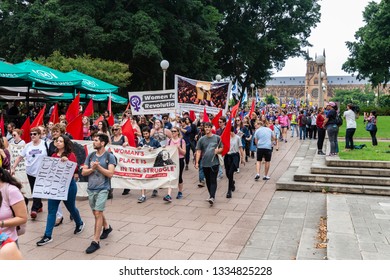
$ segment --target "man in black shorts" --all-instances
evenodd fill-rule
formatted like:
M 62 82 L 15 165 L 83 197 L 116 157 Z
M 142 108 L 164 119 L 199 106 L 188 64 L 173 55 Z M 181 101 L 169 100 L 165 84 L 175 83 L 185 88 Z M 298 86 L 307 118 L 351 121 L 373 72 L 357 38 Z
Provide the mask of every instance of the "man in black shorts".
M 268 175 L 272 153 L 272 142 L 276 140 L 274 132 L 269 128 L 267 127 L 265 123 L 260 122 L 260 127 L 256 131 L 254 135 L 254 142 L 257 147 L 257 158 L 256 169 L 257 173 L 255 177 L 256 181 L 260 179 L 261 162 L 264 157 L 265 160 L 265 169 L 264 173 L 263 180 L 269 180 L 270 178 Z

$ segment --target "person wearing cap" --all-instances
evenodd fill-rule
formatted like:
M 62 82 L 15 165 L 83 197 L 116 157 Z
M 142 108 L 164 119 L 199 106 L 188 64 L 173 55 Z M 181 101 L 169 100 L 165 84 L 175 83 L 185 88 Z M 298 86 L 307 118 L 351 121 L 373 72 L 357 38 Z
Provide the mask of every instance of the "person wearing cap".
M 323 125 L 326 129 L 328 136 L 330 144 L 330 152 L 329 156 L 337 156 L 338 147 L 338 143 L 337 139 L 339 130 L 336 119 L 337 115 L 337 110 L 338 108 L 335 102 L 329 102 L 326 107 L 328 111 L 328 112 L 324 121 L 324 125 Z

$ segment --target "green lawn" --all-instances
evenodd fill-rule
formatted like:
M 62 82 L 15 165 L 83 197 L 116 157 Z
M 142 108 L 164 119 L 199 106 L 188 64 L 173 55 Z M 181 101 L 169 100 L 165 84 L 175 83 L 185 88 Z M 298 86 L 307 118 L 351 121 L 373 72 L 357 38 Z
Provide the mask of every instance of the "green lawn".
M 349 151 L 344 151 L 345 145 L 345 141 L 338 141 L 339 147 L 339 155 L 340 159 L 347 160 L 371 160 L 386 161 L 390 161 L 390 142 L 382 142 L 378 138 L 378 146 L 372 146 L 371 141 L 354 141 L 354 145 L 367 144 L 363 149 L 357 150 L 357 149 Z
M 385 139 L 390 139 L 390 116 L 380 116 L 378 117 L 377 126 L 378 130 L 377 133 L 378 143 L 380 138 Z M 354 135 L 354 138 L 366 138 L 371 139 L 369 132 L 365 130 L 365 125 L 363 122 L 364 118 L 361 116 L 356 120 L 357 122 L 357 127 L 356 131 Z M 346 122 L 344 118 L 343 121 L 343 125 L 340 127 L 339 132 L 339 137 L 345 137 L 346 129 Z

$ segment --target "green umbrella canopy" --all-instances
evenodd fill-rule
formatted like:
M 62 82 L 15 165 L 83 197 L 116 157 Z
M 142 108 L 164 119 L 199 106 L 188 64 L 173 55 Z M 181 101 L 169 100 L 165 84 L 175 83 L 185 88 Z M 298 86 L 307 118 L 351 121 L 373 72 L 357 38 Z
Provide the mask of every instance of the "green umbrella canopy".
M 100 80 L 85 74 L 77 71 L 78 70 L 74 70 L 65 74 L 68 75 L 73 78 L 82 79 L 82 84 L 75 87 L 82 90 L 85 90 L 96 93 L 114 93 L 118 91 L 118 87 Z
M 65 87 L 74 87 L 81 84 L 81 79 L 79 78 L 72 77 L 66 74 L 54 69 L 41 65 L 29 60 L 25 61 L 14 65 L 25 71 L 29 71 L 28 78 L 29 80 L 33 81 L 42 85 L 58 86 Z M 35 86 L 40 86 L 36 84 Z
M 80 95 L 80 99 L 91 99 L 94 101 L 107 101 L 110 94 L 87 94 L 81 93 Z M 68 100 L 70 101 L 74 99 L 74 94 L 72 93 L 65 93 L 61 96 L 57 96 L 49 97 L 47 98 L 51 100 L 64 101 Z M 128 99 L 125 98 L 115 94 L 111 94 L 111 98 L 112 102 L 121 104 L 125 104 L 124 105 L 128 103 Z
M 23 70 L 11 64 L 4 62 L 0 61 L 0 86 L 26 86 L 28 85 L 28 81 L 26 81 L 29 71 Z

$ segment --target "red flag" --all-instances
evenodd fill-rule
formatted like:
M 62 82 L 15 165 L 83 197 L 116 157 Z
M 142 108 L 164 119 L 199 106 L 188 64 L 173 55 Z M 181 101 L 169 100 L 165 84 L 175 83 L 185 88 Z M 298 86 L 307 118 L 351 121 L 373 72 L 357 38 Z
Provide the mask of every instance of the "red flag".
M 66 113 L 66 119 L 68 122 L 69 123 L 73 121 L 79 114 L 80 106 L 80 93 L 78 93 L 78 95 L 76 97 L 69 106 L 68 109 Z
M 220 110 L 217 115 L 213 118 L 212 122 L 216 129 L 220 128 L 219 127 L 219 122 L 218 122 L 220 118 L 222 115 L 222 110 Z
M 204 107 L 204 111 L 203 114 L 204 112 L 203 122 L 210 122 L 208 115 L 206 111 L 206 107 Z
M 223 147 L 222 156 L 223 156 L 229 152 L 230 148 L 230 142 L 231 124 L 231 119 L 230 117 L 223 132 L 222 133 L 221 137 L 221 141 L 223 145 Z
M 104 118 L 101 114 L 94 122 L 94 126 L 95 124 L 97 127 L 99 122 L 104 120 Z
M 27 143 L 31 141 L 30 134 L 30 117 L 27 117 L 27 118 L 21 128 L 21 129 L 23 132 L 21 138 Z
M 46 105 L 46 103 L 43 108 L 40 111 L 34 120 L 30 127 L 32 128 L 35 127 L 42 125 L 43 125 L 44 113 L 45 113 Z
M 93 115 L 94 111 L 93 105 L 93 101 L 91 98 L 83 114 L 83 116 L 91 117 L 89 116 Z
M 66 130 L 68 133 L 72 135 L 75 140 L 83 140 L 83 127 L 82 120 L 82 116 L 81 114 L 77 116 L 67 125 Z
M 193 121 L 197 120 L 196 119 L 196 116 L 194 111 L 192 110 L 190 110 L 189 114 L 189 118 Z
M 240 101 L 232 108 L 231 113 L 231 117 L 233 120 L 236 116 L 240 103 Z
M 50 117 L 49 122 L 53 122 L 54 124 L 59 123 L 58 109 L 58 105 L 57 102 L 54 106 L 53 110 Z
M 124 135 L 128 138 L 128 142 L 131 147 L 136 147 L 135 137 L 133 127 L 132 128 L 131 120 L 127 120 L 123 126 L 122 127 L 122 131 L 123 135 Z
M 255 107 L 255 101 L 253 98 L 252 101 L 251 108 L 249 114 L 249 118 L 251 118 L 253 111 L 254 113 Z
M 1 132 L 2 136 L 6 136 L 6 133 L 4 127 L 4 121 L 3 114 L 1 114 L 0 125 Z
M 125 110 L 126 111 L 130 109 L 130 102 L 129 102 Z
M 111 96 L 109 96 L 108 100 L 108 104 L 107 111 L 109 112 L 109 116 L 107 120 L 109 126 L 113 126 L 115 122 L 114 119 L 112 112 L 111 103 Z

